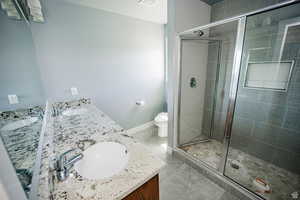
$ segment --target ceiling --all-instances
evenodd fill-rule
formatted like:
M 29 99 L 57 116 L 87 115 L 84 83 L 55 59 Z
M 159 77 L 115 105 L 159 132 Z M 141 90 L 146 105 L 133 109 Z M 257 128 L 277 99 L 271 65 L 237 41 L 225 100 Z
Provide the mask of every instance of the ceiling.
M 223 1 L 224 0 L 200 0 L 210 5 Z
M 67 0 L 68 2 L 97 9 L 104 10 L 115 13 L 135 18 L 156 23 L 163 24 L 167 24 L 167 0 L 161 0 L 157 1 L 149 0 L 144 0 L 139 4 L 140 0 Z

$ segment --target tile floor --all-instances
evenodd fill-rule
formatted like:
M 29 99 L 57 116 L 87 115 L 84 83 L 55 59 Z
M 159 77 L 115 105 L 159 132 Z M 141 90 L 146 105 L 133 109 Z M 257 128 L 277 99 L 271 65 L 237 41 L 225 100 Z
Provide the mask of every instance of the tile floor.
M 260 178 L 266 181 L 270 186 L 272 192 L 268 193 L 258 194 L 269 200 L 285 200 L 290 199 L 293 192 L 300 192 L 300 175 L 293 173 L 260 159 L 234 148 L 230 148 L 228 155 L 228 164 L 226 166 L 225 174 L 229 177 L 238 182 L 247 188 L 251 189 L 252 191 L 256 191 L 253 185 L 253 181 L 256 178 Z M 188 146 L 182 147 L 182 149 L 196 158 L 202 161 L 215 168 L 217 168 L 221 159 L 222 153 L 222 143 L 216 140 L 211 140 L 207 142 L 195 144 Z M 232 167 L 233 165 L 237 165 L 239 169 Z
M 155 154 L 166 162 L 166 166 L 161 170 L 160 175 L 160 192 L 161 200 L 240 200 L 231 194 L 227 191 L 210 180 L 182 161 L 174 157 L 166 152 L 166 138 L 159 138 L 156 133 L 157 130 L 154 128 L 145 131 L 141 133 L 136 134 L 136 138 L 143 143 L 155 153 Z

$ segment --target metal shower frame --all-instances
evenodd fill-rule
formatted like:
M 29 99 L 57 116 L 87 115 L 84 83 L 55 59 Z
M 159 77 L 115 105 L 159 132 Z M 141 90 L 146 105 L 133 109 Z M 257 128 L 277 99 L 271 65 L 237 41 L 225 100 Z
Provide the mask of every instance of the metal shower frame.
M 244 194 L 252 199 L 264 199 L 240 184 L 229 177 L 225 175 L 225 171 L 226 163 L 230 141 L 231 136 L 231 132 L 233 120 L 236 101 L 238 85 L 240 73 L 240 69 L 243 47 L 246 22 L 247 17 L 276 9 L 298 3 L 300 3 L 300 0 L 290 0 L 285 2 L 280 3 L 240 15 L 222 20 L 211 23 L 206 25 L 200 26 L 184 31 L 180 33 L 176 36 L 177 58 L 177 80 L 176 91 L 174 107 L 175 110 L 173 118 L 174 120 L 174 147 L 173 145 L 174 151 L 178 152 L 182 155 L 187 159 L 197 164 L 198 167 L 203 168 L 211 172 L 216 174 L 216 176 L 225 181 L 232 186 Z M 215 169 L 204 162 L 199 160 L 197 160 L 181 149 L 179 147 L 179 126 L 180 112 L 181 80 L 181 68 L 182 40 L 185 40 L 187 35 L 192 34 L 195 32 L 200 31 L 220 25 L 229 23 L 234 21 L 238 22 L 237 29 L 237 33 L 234 53 L 233 60 L 233 67 L 231 75 L 231 79 L 229 93 L 229 101 L 227 111 L 225 126 L 223 148 L 223 153 L 219 168 Z

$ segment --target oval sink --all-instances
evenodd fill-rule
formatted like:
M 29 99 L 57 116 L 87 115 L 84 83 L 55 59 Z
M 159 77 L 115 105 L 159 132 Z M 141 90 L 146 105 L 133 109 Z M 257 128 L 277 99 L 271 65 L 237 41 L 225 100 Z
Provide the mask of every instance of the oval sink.
M 38 120 L 38 117 L 31 117 L 27 119 L 26 119 L 13 122 L 6 125 L 1 128 L 1 131 L 12 131 L 23 127 L 28 126 L 32 124 Z
M 129 158 L 129 154 L 125 146 L 119 143 L 113 142 L 103 142 L 96 144 L 87 149 L 83 153 L 83 158 L 75 164 L 74 168 L 82 177 L 93 180 L 99 179 L 103 179 L 108 178 L 122 171 L 126 166 L 128 162 Z
M 88 110 L 84 108 L 80 108 L 78 109 L 69 109 L 62 112 L 63 115 L 68 116 L 79 115 L 84 113 Z

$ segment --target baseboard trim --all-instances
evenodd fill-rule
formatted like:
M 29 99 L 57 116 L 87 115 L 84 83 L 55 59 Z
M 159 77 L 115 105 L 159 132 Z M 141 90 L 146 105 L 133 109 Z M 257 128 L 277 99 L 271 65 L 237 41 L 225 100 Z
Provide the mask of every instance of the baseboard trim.
M 154 121 L 150 121 L 148 122 L 143 124 L 132 128 L 131 129 L 127 129 L 126 132 L 127 135 L 131 136 L 139 132 L 154 126 Z

